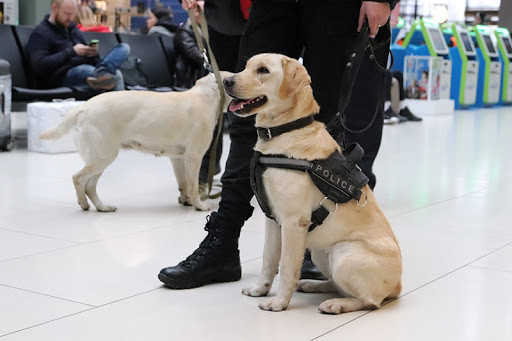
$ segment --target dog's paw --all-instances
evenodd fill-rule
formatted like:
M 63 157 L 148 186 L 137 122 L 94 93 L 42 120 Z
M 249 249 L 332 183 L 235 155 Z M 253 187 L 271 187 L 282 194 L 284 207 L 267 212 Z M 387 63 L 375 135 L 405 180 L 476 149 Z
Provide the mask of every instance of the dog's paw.
M 272 297 L 262 301 L 259 305 L 259 308 L 263 310 L 276 312 L 285 310 L 287 307 L 289 302 L 281 298 L 277 297 Z
M 243 289 L 242 292 L 245 295 L 253 297 L 257 297 L 266 296 L 268 293 L 270 289 L 270 285 L 263 285 L 255 284 L 250 286 Z
M 186 206 L 192 206 L 187 199 L 186 196 L 181 196 L 178 198 L 178 202 L 183 205 Z
M 88 202 L 82 203 L 84 202 L 78 202 L 79 206 L 83 209 L 81 210 L 88 211 L 90 207 L 90 206 Z
M 212 206 L 210 204 L 203 202 L 200 201 L 193 204 L 193 205 L 197 210 L 202 211 L 208 211 L 212 210 Z
M 330 299 L 332 300 L 327 300 L 320 304 L 318 308 L 320 312 L 327 314 L 340 314 L 346 311 L 346 309 L 344 305 L 342 300 L 338 299 Z
M 113 206 L 103 205 L 104 206 L 97 207 L 97 211 L 100 212 L 113 212 L 117 210 L 117 207 Z

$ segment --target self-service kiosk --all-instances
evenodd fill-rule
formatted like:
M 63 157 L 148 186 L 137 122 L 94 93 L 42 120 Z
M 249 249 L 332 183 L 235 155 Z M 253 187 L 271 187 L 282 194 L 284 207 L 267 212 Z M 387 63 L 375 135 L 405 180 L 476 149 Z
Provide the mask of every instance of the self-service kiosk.
M 471 32 L 475 35 L 478 46 L 477 51 L 477 59 L 479 63 L 479 70 L 476 105 L 479 106 L 490 106 L 496 104 L 500 100 L 501 80 L 502 64 L 499 60 L 499 53 L 491 37 L 491 30 L 486 26 L 478 25 L 472 28 Z
M 508 104 L 512 103 L 512 40 L 509 31 L 505 28 L 498 28 L 494 31 L 497 38 L 498 48 L 502 62 L 502 76 L 501 89 L 502 87 L 501 95 L 501 99 L 502 103 Z
M 411 29 L 405 38 L 402 45 L 406 50 L 405 55 L 441 57 L 439 97 L 441 99 L 450 99 L 451 84 L 452 62 L 450 59 L 450 53 L 447 45 L 439 26 L 435 22 L 425 19 L 419 19 L 412 24 Z M 406 66 L 404 62 L 404 67 Z
M 452 23 L 444 32 L 450 36 L 448 39 L 455 39 L 456 46 L 450 48 L 450 54 L 452 62 L 452 71 L 451 98 L 454 99 L 456 108 L 463 108 L 471 106 L 475 104 L 477 95 L 478 76 L 479 64 L 477 60 L 477 52 L 469 33 L 464 27 Z

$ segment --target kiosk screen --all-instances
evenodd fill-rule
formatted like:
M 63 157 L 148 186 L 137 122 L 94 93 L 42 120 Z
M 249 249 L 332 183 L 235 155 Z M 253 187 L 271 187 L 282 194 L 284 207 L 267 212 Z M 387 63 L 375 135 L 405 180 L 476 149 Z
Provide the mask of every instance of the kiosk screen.
M 512 56 L 512 47 L 511 38 L 507 36 L 501 36 L 504 46 L 506 49 L 508 55 L 511 56 Z
M 428 30 L 432 43 L 434 47 L 434 51 L 439 55 L 445 55 L 449 53 L 447 46 L 442 35 L 441 34 L 440 30 L 437 28 L 429 28 Z
M 475 53 L 475 51 L 469 35 L 467 32 L 460 32 L 460 36 L 463 44 L 464 49 L 467 55 L 474 55 Z
M 482 37 L 486 46 L 487 51 L 490 57 L 497 57 L 497 52 L 492 41 L 490 36 L 486 34 L 484 35 L 482 35 Z

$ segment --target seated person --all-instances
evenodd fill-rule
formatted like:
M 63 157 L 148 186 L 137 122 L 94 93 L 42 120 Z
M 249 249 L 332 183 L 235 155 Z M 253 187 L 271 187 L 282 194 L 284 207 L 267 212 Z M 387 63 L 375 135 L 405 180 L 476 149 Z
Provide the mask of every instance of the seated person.
M 195 85 L 196 80 L 208 74 L 208 70 L 204 66 L 204 58 L 202 53 L 198 46 L 192 26 L 191 27 L 190 17 L 186 22 L 178 27 L 174 37 L 174 41 L 176 60 L 176 85 L 185 88 L 190 88 Z M 198 29 L 201 30 L 200 25 L 200 19 L 196 11 L 194 11 L 194 19 L 198 24 Z M 203 46 L 206 46 L 206 42 L 203 39 Z
M 173 22 L 173 15 L 171 9 L 159 6 L 148 11 L 148 18 L 146 22 L 146 26 L 145 30 L 148 35 L 160 35 L 164 36 L 173 37 L 178 25 Z
M 27 47 L 31 67 L 42 87 L 49 88 L 62 86 L 75 87 L 84 87 L 89 86 L 94 89 L 117 90 L 124 90 L 124 82 L 119 67 L 129 56 L 130 50 L 128 44 L 119 44 L 103 58 L 99 58 L 98 46 L 87 46 L 83 35 L 72 20 L 76 17 L 78 10 L 76 0 L 51 0 L 51 14 L 46 16 L 44 20 L 35 28 L 30 37 Z
M 385 81 L 386 101 L 390 101 L 389 108 L 384 113 L 384 124 L 401 123 L 407 121 L 421 121 L 422 119 L 412 113 L 406 105 L 404 99 L 409 98 L 414 99 L 418 91 L 414 82 L 413 85 L 408 87 L 407 92 L 404 88 L 403 75 L 402 71 L 392 70 L 388 70 L 386 74 Z

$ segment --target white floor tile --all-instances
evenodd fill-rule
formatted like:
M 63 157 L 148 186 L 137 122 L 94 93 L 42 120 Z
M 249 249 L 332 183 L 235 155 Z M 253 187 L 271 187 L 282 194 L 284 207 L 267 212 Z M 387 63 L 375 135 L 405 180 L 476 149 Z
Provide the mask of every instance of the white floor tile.
M 505 272 L 471 267 L 467 267 L 403 297 L 387 305 L 381 309 L 367 314 L 360 318 L 333 331 L 318 339 L 322 341 L 335 340 L 362 340 L 403 341 L 415 340 L 419 341 L 442 340 L 482 340 L 507 341 L 512 339 L 512 312 L 510 308 L 512 301 L 510 290 L 512 286 L 512 272 Z
M 471 265 L 487 268 L 512 272 L 512 244 L 508 244 L 508 245 L 472 263 Z
M 93 307 L 56 298 L 0 285 L 0 336 L 47 322 L 69 315 L 84 311 Z
M 161 268 L 177 264 L 196 248 L 205 235 L 201 226 L 204 222 L 195 222 L 133 234 L 125 237 L 107 239 L 101 242 L 91 243 L 16 259 L 9 261 L 0 262 L 0 284 L 7 285 L 96 306 L 108 303 L 160 287 L 157 275 Z M 240 240 L 242 261 L 250 260 L 260 257 L 263 243 L 263 234 L 249 231 L 243 232 Z
M 42 237 L 6 230 L 0 228 L 0 262 L 6 260 L 30 255 L 43 252 L 68 247 L 77 244 L 70 242 Z
M 261 298 L 248 297 L 241 294 L 241 289 L 250 282 L 245 279 L 239 282 L 200 288 L 192 290 L 174 291 L 163 288 L 135 297 L 27 330 L 7 337 L 6 341 L 22 340 L 26 341 L 35 340 L 91 340 L 209 340 L 213 341 L 236 340 L 309 340 L 359 316 L 365 312 L 350 313 L 340 316 L 324 315 L 318 312 L 317 307 L 322 301 L 332 297 L 327 295 L 298 293 L 293 297 L 288 310 L 279 313 L 262 311 L 257 306 Z

